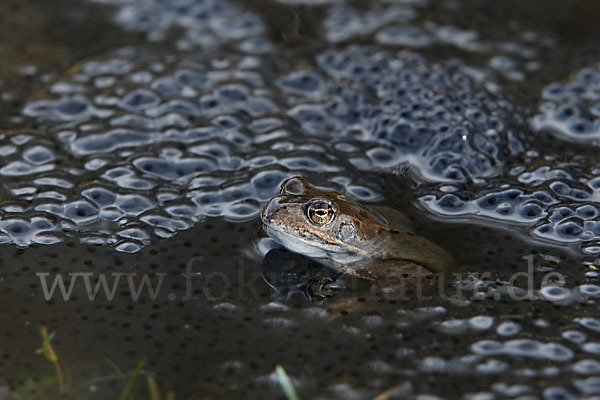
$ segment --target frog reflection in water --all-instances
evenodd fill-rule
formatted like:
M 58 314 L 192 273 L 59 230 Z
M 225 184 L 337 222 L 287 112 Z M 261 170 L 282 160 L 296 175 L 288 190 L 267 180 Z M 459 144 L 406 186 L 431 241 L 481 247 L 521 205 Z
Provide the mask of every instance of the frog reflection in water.
M 383 208 L 362 206 L 352 201 L 340 192 L 321 190 L 310 186 L 302 177 L 294 177 L 282 182 L 280 195 L 273 197 L 263 210 L 261 217 L 268 235 L 290 250 L 316 260 L 332 269 L 358 277 L 387 282 L 392 282 L 420 277 L 432 277 L 430 272 L 444 272 L 454 265 L 452 257 L 442 248 L 426 239 L 412 233 L 406 217 L 399 213 L 391 214 Z

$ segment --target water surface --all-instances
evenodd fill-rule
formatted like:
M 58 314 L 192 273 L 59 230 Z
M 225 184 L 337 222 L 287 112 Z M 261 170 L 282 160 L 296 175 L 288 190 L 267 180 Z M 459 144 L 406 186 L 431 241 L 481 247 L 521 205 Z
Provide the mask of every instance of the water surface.
M 31 0 L 2 3 L 0 87 L 2 217 L 0 373 L 4 387 L 25 398 L 59 398 L 52 365 L 38 354 L 40 325 L 56 333 L 52 341 L 67 379 L 68 398 L 116 399 L 139 360 L 147 360 L 135 388 L 136 397 L 148 398 L 147 376 L 153 376 L 163 394 L 172 389 L 178 398 L 284 398 L 273 370 L 282 364 L 304 399 L 370 399 L 392 388 L 397 398 L 590 398 L 600 392 L 598 254 L 600 250 L 600 172 L 598 166 L 600 76 L 596 2 L 379 1 L 375 2 L 285 0 L 256 3 L 206 0 L 60 1 L 50 6 Z M 366 283 L 353 283 L 330 298 L 308 302 L 301 292 L 282 299 L 265 280 L 260 262 L 272 244 L 265 240 L 257 213 L 285 178 L 299 174 L 315 185 L 342 191 L 358 201 L 390 206 L 408 213 L 420 234 L 440 244 L 458 258 L 461 273 L 445 281 L 442 293 L 425 298 L 377 296 Z M 113 299 L 101 292 L 91 301 L 85 286 L 105 277 L 109 286 L 119 278 Z M 59 291 L 46 298 L 56 276 L 72 283 L 68 302 Z M 563 286 L 541 284 L 551 272 L 564 278 Z M 159 290 L 134 293 L 145 278 Z M 532 261 L 531 291 L 524 275 Z M 125 274 L 135 273 L 133 295 Z

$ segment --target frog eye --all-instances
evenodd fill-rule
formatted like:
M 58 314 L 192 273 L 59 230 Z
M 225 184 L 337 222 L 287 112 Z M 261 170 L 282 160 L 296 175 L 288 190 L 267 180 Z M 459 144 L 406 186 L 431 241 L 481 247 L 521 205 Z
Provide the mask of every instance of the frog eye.
M 307 212 L 309 220 L 313 223 L 317 225 L 324 225 L 329 223 L 335 218 L 336 212 L 332 204 L 327 201 L 321 200 L 316 200 L 309 205 Z

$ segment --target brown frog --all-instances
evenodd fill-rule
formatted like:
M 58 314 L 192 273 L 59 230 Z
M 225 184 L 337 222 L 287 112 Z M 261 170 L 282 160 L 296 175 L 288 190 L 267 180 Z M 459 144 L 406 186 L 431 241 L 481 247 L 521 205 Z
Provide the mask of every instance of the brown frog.
M 398 213 L 392 214 L 374 206 L 364 206 L 354 202 L 341 193 L 335 191 L 321 190 L 311 186 L 302 177 L 292 177 L 281 184 L 281 193 L 270 200 L 263 210 L 261 217 L 268 235 L 290 250 L 316 260 L 329 267 L 361 278 L 391 281 L 428 273 L 422 267 L 433 272 L 444 272 L 454 265 L 454 260 L 445 250 L 428 240 L 413 234 L 405 216 Z

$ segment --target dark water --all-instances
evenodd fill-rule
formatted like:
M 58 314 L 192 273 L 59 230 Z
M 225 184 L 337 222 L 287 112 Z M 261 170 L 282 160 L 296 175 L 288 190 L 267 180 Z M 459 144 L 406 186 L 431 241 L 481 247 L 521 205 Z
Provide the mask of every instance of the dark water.
M 139 360 L 147 360 L 134 386 L 135 398 L 149 398 L 148 376 L 155 380 L 164 397 L 171 389 L 177 398 L 212 399 L 284 398 L 274 369 L 278 363 L 287 370 L 302 399 L 442 398 L 487 399 L 552 399 L 593 398 L 600 394 L 600 314 L 599 310 L 600 196 L 600 57 L 598 19 L 600 8 L 594 1 L 332 1 L 286 0 L 257 2 L 117 0 L 43 2 L 32 0 L 0 4 L 1 187 L 0 255 L 0 382 L 16 399 L 60 398 L 54 366 L 34 351 L 42 345 L 38 327 L 47 326 L 66 379 L 67 399 L 115 399 L 122 393 Z M 309 302 L 301 292 L 331 273 L 297 259 L 298 273 L 277 274 L 277 265 L 260 265 L 273 243 L 264 237 L 257 213 L 285 178 L 299 174 L 316 186 L 336 189 L 361 202 L 382 204 L 407 212 L 419 234 L 441 244 L 459 260 L 460 269 L 431 296 L 394 296 L 372 290 L 367 283 L 348 280 Z M 92 288 L 104 278 L 115 295 L 88 298 L 86 278 Z M 58 287 L 52 296 L 44 296 L 58 276 L 72 293 L 65 301 Z M 145 278 L 156 291 L 141 288 Z

